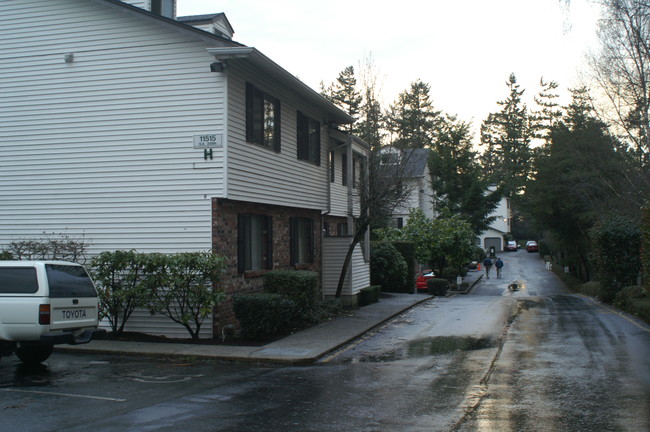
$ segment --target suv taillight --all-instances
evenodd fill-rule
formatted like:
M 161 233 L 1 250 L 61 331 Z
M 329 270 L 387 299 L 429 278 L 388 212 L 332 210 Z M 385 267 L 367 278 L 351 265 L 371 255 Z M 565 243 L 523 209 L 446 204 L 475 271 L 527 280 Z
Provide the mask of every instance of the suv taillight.
M 48 304 L 43 304 L 39 305 L 39 324 L 42 325 L 49 325 L 50 323 L 50 305 Z

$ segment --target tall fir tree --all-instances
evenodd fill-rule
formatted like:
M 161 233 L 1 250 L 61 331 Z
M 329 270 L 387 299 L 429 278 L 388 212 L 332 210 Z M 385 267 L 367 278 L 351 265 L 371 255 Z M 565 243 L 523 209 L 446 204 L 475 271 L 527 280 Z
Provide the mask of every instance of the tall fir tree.
M 527 190 L 528 202 L 527 208 L 541 228 L 554 234 L 558 248 L 563 250 L 569 262 L 577 267 L 581 276 L 588 276 L 587 256 L 590 250 L 588 232 L 600 216 L 614 208 L 621 209 L 618 190 L 621 175 L 624 171 L 623 155 L 617 151 L 616 140 L 608 133 L 606 125 L 597 118 L 586 88 L 572 90 L 572 102 L 566 109 L 565 118 L 551 130 L 549 152 L 537 162 L 536 179 Z
M 561 120 L 563 113 L 562 109 L 558 101 L 559 95 L 557 91 L 559 86 L 557 82 L 553 81 L 546 82 L 542 77 L 539 84 L 540 89 L 538 94 L 534 98 L 537 109 L 531 111 L 531 125 L 534 139 L 542 140 L 544 145 L 549 144 L 551 131 Z
M 442 121 L 441 111 L 436 110 L 432 103 L 430 95 L 430 85 L 419 80 L 412 83 L 409 89 L 400 93 L 395 103 L 390 106 L 387 123 L 387 127 L 391 135 L 391 144 L 395 147 L 401 149 L 430 147 L 436 138 L 437 131 Z
M 429 164 L 431 175 L 431 183 L 434 194 L 433 198 L 434 208 L 437 213 L 451 212 L 457 214 L 469 223 L 476 234 L 485 231 L 493 220 L 489 215 L 496 207 L 500 199 L 500 192 L 485 194 L 489 184 L 482 178 L 481 168 L 476 159 L 477 155 L 473 147 L 470 123 L 459 121 L 454 117 L 447 117 L 440 130 L 436 141 L 430 154 Z
M 363 98 L 357 87 L 357 81 L 353 66 L 348 66 L 340 72 L 335 82 L 326 88 L 321 81 L 321 94 L 331 102 L 352 117 L 358 120 L 360 113 Z M 343 130 L 357 134 L 359 133 L 356 121 L 354 124 L 346 125 L 341 126 Z
M 507 83 L 509 90 L 509 96 L 504 100 L 496 103 L 502 108 L 499 112 L 489 114 L 487 119 L 483 123 L 481 129 L 481 141 L 484 148 L 483 161 L 485 172 L 489 180 L 500 187 L 505 194 L 514 197 L 524 191 L 530 174 L 532 157 L 531 142 L 533 136 L 527 106 L 520 100 L 525 90 L 520 90 L 515 75 L 511 74 Z

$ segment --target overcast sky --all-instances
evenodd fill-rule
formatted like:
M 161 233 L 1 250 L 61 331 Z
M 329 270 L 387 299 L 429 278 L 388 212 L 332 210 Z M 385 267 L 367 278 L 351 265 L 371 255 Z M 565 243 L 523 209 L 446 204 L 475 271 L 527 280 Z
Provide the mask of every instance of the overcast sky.
M 394 102 L 398 95 L 418 79 L 430 84 L 432 100 L 436 108 L 478 125 L 488 114 L 499 110 L 496 102 L 507 98 L 508 90 L 505 83 L 510 73 L 514 72 L 530 106 L 541 77 L 558 82 L 562 90 L 578 85 L 577 71 L 583 64 L 584 53 L 594 41 L 597 10 L 586 0 L 572 0 L 569 9 L 563 0 L 402 0 L 398 2 L 381 2 L 374 0 L 331 0 L 319 2 L 311 0 L 177 0 L 178 16 L 224 12 L 235 31 L 234 40 L 256 48 L 318 92 L 321 81 L 330 84 L 346 66 L 355 66 L 356 72 L 365 58 L 371 58 L 375 66 L 383 98 L 387 104 Z

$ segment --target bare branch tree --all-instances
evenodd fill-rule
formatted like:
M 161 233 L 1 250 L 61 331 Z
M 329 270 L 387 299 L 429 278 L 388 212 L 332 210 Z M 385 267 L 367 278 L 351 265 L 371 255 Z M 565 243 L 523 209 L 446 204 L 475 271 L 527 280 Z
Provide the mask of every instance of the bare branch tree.
M 642 164 L 650 164 L 650 2 L 646 0 L 600 0 L 603 14 L 599 24 L 598 34 L 600 42 L 600 50 L 589 55 L 593 79 L 602 91 L 607 102 L 607 106 L 601 113 L 606 121 L 622 132 L 634 151 L 638 161 Z

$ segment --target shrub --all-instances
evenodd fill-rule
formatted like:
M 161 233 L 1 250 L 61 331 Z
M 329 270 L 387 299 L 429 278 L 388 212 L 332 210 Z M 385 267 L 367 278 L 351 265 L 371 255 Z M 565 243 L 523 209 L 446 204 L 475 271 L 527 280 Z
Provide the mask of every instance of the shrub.
M 602 300 L 606 302 L 612 302 L 616 294 L 622 287 L 635 284 L 641 267 L 640 257 L 641 237 L 638 221 L 634 221 L 618 215 L 608 215 L 599 221 L 589 232 L 593 247 L 593 260 L 603 292 Z
M 415 289 L 416 277 L 416 273 L 415 268 L 416 264 L 415 255 L 415 245 L 413 242 L 403 241 L 395 241 L 393 244 L 404 259 L 407 267 L 407 275 L 403 289 L 399 292 L 413 293 Z
M 186 252 L 171 255 L 157 254 L 147 254 L 146 272 L 151 275 L 149 285 L 152 289 L 150 304 L 154 311 L 158 312 L 184 327 L 193 339 L 198 339 L 201 327 L 204 320 L 223 297 L 223 293 L 215 287 L 225 266 L 225 258 L 209 252 Z
M 359 293 L 358 302 L 358 306 L 365 306 L 379 301 L 380 292 L 381 290 L 381 286 L 375 285 L 361 289 Z
M 646 290 L 650 290 L 650 203 L 647 203 L 642 210 L 640 228 L 642 236 L 641 255 L 641 260 L 643 279 Z
M 602 298 L 602 292 L 601 287 L 599 282 L 595 281 L 591 281 L 578 285 L 575 289 L 580 293 L 591 297 L 598 298 Z
M 638 317 L 647 323 L 650 323 L 650 295 L 644 287 L 639 285 L 624 287 L 616 295 L 613 303 L 615 307 Z
M 371 280 L 371 285 L 381 285 L 383 292 L 401 292 L 406 283 L 408 275 L 407 265 L 405 260 L 393 244 L 385 242 L 373 242 L 371 246 L 370 260 Z
M 13 260 L 13 255 L 8 251 L 0 251 L 0 260 Z
M 100 301 L 100 314 L 108 319 L 113 332 L 117 335 L 122 333 L 125 325 L 135 309 L 146 305 L 149 293 L 147 283 L 149 277 L 145 268 L 146 264 L 145 255 L 132 251 L 105 251 L 93 258 L 89 269 L 96 284 Z
M 428 293 L 435 296 L 445 296 L 449 287 L 449 280 L 442 278 L 430 278 L 427 282 Z
M 541 239 L 538 243 L 538 251 L 540 256 L 544 256 L 551 255 L 551 250 L 547 242 Z
M 265 292 L 273 294 L 280 294 L 291 300 L 306 313 L 314 310 L 317 298 L 318 280 L 318 273 L 309 271 L 299 270 L 277 270 L 266 273 L 263 277 L 263 284 Z
M 9 253 L 14 259 L 21 260 L 56 260 L 69 261 L 84 264 L 86 260 L 86 252 L 88 245 L 84 239 L 76 239 L 64 234 L 51 234 L 43 233 L 43 237 L 36 239 L 27 238 L 13 241 L 9 244 L 5 252 Z
M 242 295 L 234 297 L 233 309 L 240 324 L 241 331 L 241 335 L 245 338 L 253 340 L 264 340 L 275 336 L 279 336 L 290 332 L 294 325 L 296 318 L 297 306 L 293 301 L 279 294 L 265 293 L 257 293 L 253 294 Z

